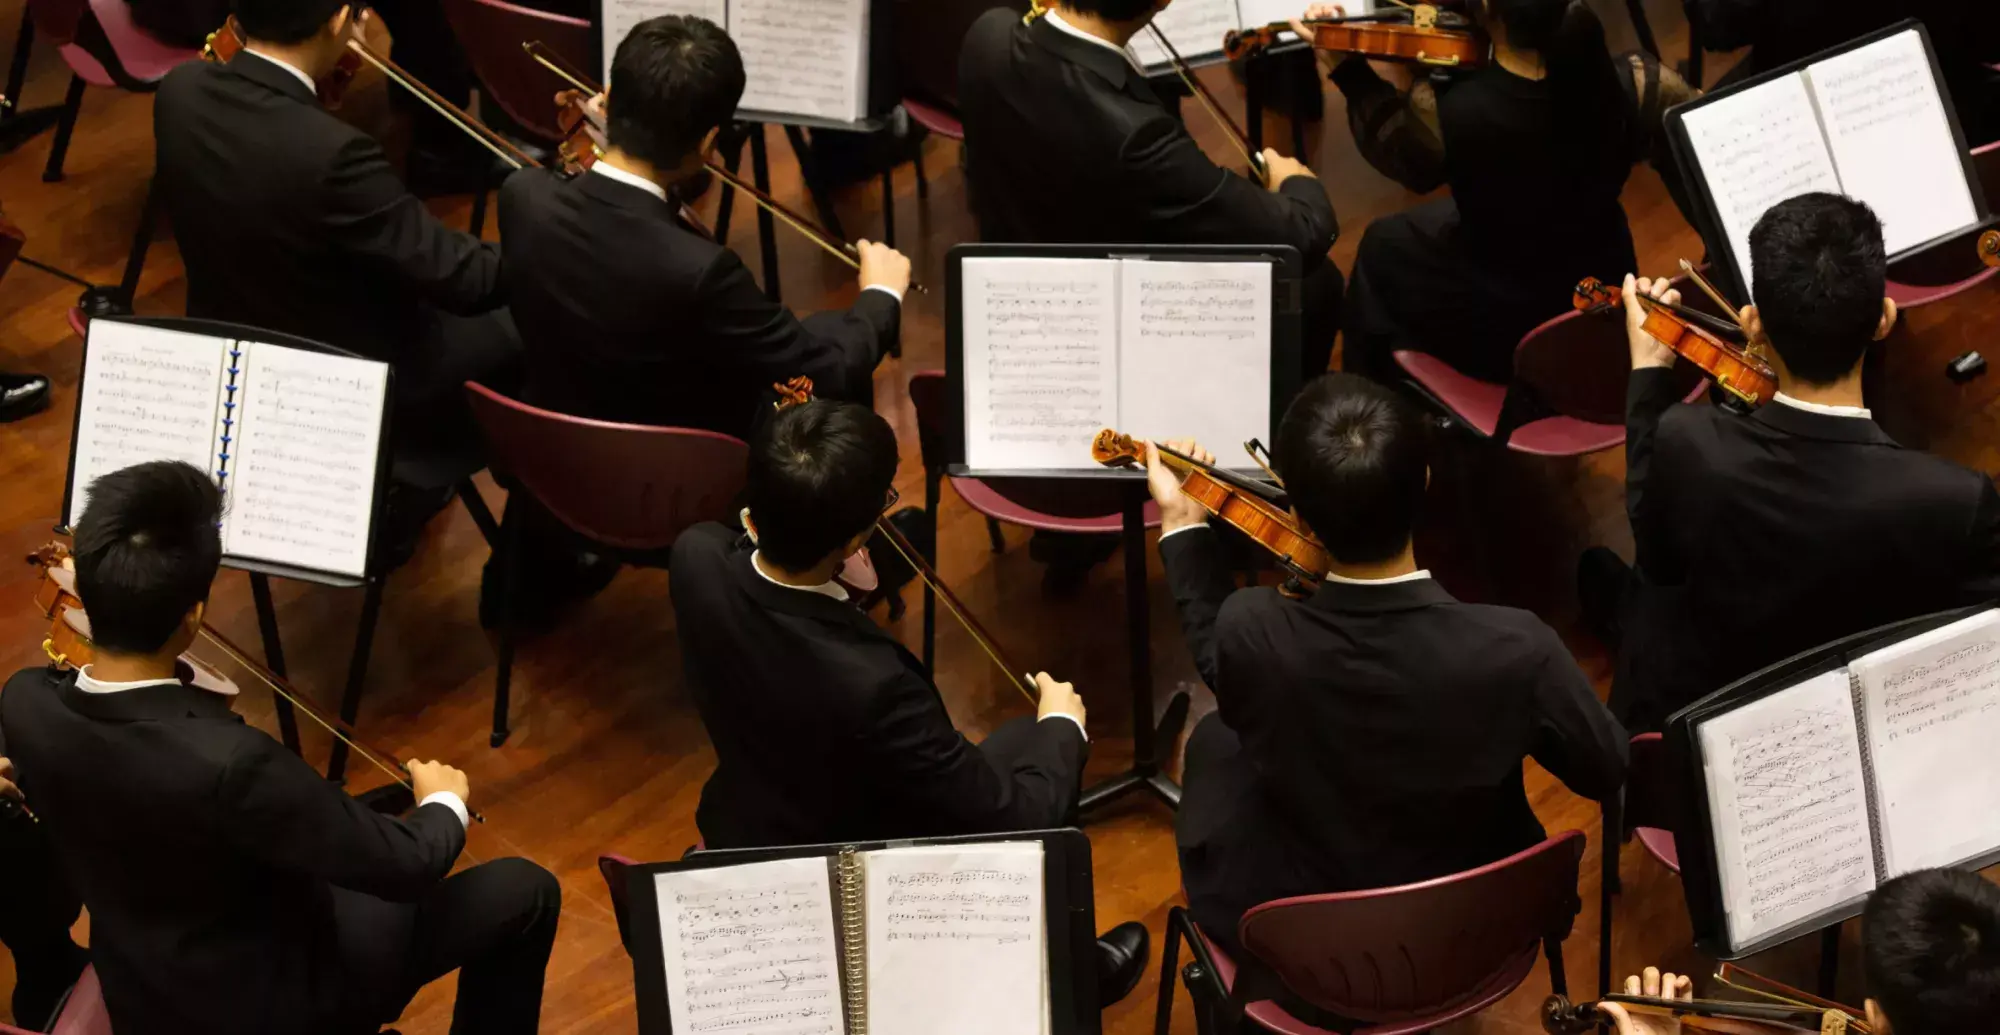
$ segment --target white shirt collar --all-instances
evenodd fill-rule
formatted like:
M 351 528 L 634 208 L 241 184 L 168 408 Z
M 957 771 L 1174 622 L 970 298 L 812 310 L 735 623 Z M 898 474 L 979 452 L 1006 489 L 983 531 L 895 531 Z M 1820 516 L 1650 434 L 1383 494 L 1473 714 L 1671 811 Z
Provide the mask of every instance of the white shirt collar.
M 1799 400 L 1789 396 L 1781 390 L 1773 395 L 1773 401 L 1803 411 L 1829 416 L 1865 419 L 1873 420 L 1870 408 L 1828 405 Z
M 845 590 L 830 580 L 821 584 L 810 586 L 798 586 L 780 582 L 765 572 L 761 558 L 761 551 L 754 551 L 751 560 L 753 569 L 759 576 L 772 584 L 797 591 L 814 593 L 844 602 L 848 601 L 849 597 Z
M 638 174 L 614 166 L 601 158 L 591 166 L 593 172 L 618 182 L 644 191 L 665 202 L 668 196 L 665 188 Z
M 159 685 L 181 685 L 179 678 L 172 678 L 116 682 L 97 680 L 90 675 L 90 666 L 85 666 L 77 672 L 76 686 L 80 691 L 96 694 L 108 694 Z
M 1057 30 L 1069 35 L 1111 50 L 1119 54 L 1136 69 L 1139 65 L 1130 50 L 1102 38 L 1089 33 L 1063 19 L 1059 12 L 1051 7 L 1043 17 Z
M 1427 570 L 1419 570 L 1401 575 L 1380 579 L 1356 579 L 1328 572 L 1326 576 L 1327 581 L 1344 584 L 1367 586 L 1381 586 L 1430 579 L 1432 574 Z
M 273 56 L 245 48 L 244 52 L 275 65 L 291 74 L 300 81 L 317 96 L 317 86 L 312 77 L 299 68 Z

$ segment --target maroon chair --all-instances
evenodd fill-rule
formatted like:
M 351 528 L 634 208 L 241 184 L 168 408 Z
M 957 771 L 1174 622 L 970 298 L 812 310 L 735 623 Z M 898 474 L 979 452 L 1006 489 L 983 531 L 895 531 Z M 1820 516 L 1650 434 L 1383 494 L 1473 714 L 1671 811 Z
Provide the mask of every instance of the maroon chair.
M 1618 797 L 1604 806 L 1601 840 L 1603 854 L 1600 887 L 1599 996 L 1611 993 L 1614 896 L 1622 892 L 1621 847 L 1635 838 L 1647 852 L 1673 873 L 1681 873 L 1674 830 L 1679 825 L 1679 800 L 1669 768 L 1663 735 L 1656 732 L 1637 735 L 1630 740 L 1626 784 Z
M 552 147 L 562 136 L 552 98 L 561 90 L 573 88 L 569 82 L 525 54 L 523 43 L 539 41 L 570 66 L 588 71 L 594 29 L 588 20 L 553 14 L 496 0 L 442 0 L 445 14 L 477 78 L 482 101 L 491 101 L 516 123 L 539 138 L 539 143 Z M 482 188 L 474 198 L 469 231 L 476 236 L 482 232 L 491 190 Z
M 57 1011 L 55 1021 L 48 1030 L 51 1035 L 114 1035 L 98 979 L 93 967 L 87 966 L 64 998 Z M 21 1029 L 0 1024 L 0 1035 L 27 1035 Z
M 1561 947 L 1580 907 L 1576 886 L 1586 837 L 1572 829 L 1509 857 L 1469 871 L 1397 887 L 1284 899 L 1258 905 L 1245 914 L 1239 926 L 1240 943 L 1301 1002 L 1359 1023 L 1348 1035 L 1413 1035 L 1481 1011 L 1515 990 L 1533 970 L 1538 952 L 1546 961 L 1553 992 L 1567 994 Z M 1169 1032 L 1180 939 L 1187 938 L 1196 961 L 1186 978 L 1203 1035 L 1214 1010 L 1238 1013 L 1256 1029 L 1291 1035 L 1334 1035 L 1326 1029 L 1300 1020 L 1274 1000 L 1234 1003 L 1238 965 L 1178 906 L 1169 915 L 1156 1024 L 1159 1035 Z
M 1986 266 L 1976 255 L 1975 240 L 1988 227 L 1981 226 L 1939 242 L 1893 264 L 1889 271 L 1886 293 L 1902 309 L 1911 309 L 1949 299 L 1993 279 L 2000 271 Z M 1984 191 L 1989 199 L 2000 198 L 2000 141 L 1974 149 L 1971 153 L 1977 179 L 1973 189 Z
M 613 423 L 558 414 L 509 399 L 483 386 L 467 382 L 470 405 L 487 443 L 489 467 L 515 491 L 524 491 L 572 531 L 634 563 L 665 566 L 665 552 L 685 529 L 703 521 L 730 519 L 745 481 L 748 447 L 742 440 L 710 431 Z M 496 677 L 491 745 L 498 747 L 508 736 L 508 707 L 515 638 L 511 620 L 500 622 L 499 668 Z M 504 522 L 498 556 L 502 564 L 501 614 L 512 617 L 521 522 Z
M 72 75 L 43 177 L 45 182 L 61 181 L 67 151 L 87 86 L 115 87 L 134 92 L 152 92 L 172 67 L 200 58 L 200 51 L 172 47 L 153 38 L 133 22 L 126 0 L 27 0 L 27 11 L 39 34 L 55 43 Z

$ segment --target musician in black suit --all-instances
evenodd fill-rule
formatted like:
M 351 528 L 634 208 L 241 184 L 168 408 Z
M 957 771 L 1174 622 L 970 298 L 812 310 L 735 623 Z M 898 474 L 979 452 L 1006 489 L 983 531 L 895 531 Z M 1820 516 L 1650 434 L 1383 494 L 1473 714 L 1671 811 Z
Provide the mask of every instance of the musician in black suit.
M 434 440 L 465 448 L 475 441 L 461 386 L 468 378 L 508 390 L 517 376 L 519 343 L 506 315 L 498 249 L 440 223 L 394 174 L 378 142 L 320 108 L 313 83 L 335 67 L 354 28 L 354 8 L 342 0 L 237 0 L 235 11 L 248 43 L 226 66 L 191 61 L 168 73 L 155 99 L 156 180 L 188 273 L 188 315 L 246 323 L 336 345 L 395 365 L 398 445 Z
M 673 190 L 699 173 L 721 127 L 731 119 L 745 88 L 745 69 L 735 44 L 719 27 L 698 17 L 662 16 L 637 25 L 615 51 L 606 108 L 606 151 L 589 173 L 567 182 L 538 170 L 511 177 L 500 194 L 500 221 L 506 280 L 527 350 L 527 399 L 560 412 L 624 422 L 704 428 L 747 438 L 759 410 L 768 411 L 769 385 L 807 374 L 824 397 L 870 400 L 873 369 L 898 340 L 902 297 L 909 284 L 909 260 L 885 246 L 860 241 L 860 292 L 848 311 L 820 313 L 802 321 L 764 293 L 735 253 L 679 221 Z
M 1167 244 L 1174 243 L 1292 245 L 1306 262 L 1304 364 L 1308 378 L 1326 371 L 1339 325 L 1342 274 L 1326 257 L 1339 229 L 1326 189 L 1303 163 L 1267 150 L 1268 190 L 1213 163 L 1123 50 L 1165 5 L 1157 0 L 1059 0 L 1047 14 L 1024 26 L 1016 12 L 995 9 L 979 19 L 965 37 L 959 65 L 959 106 L 965 129 L 968 187 L 982 238 L 990 242 Z
M 17 1027 L 32 1031 L 46 1030 L 57 1007 L 90 960 L 88 952 L 76 944 L 69 931 L 81 915 L 82 903 L 56 864 L 47 832 L 25 811 L 15 807 L 0 812 L 0 939 L 12 957 L 15 981 L 11 996 L 12 1020 Z M 15 774 L 12 760 L 0 756 L 0 798 L 17 806 L 25 798 L 13 780 Z
M 1670 712 L 1762 667 L 1828 641 L 1904 618 L 2000 597 L 2000 498 L 1988 476 L 1897 445 L 1873 420 L 1862 395 L 1862 364 L 1869 345 L 1890 333 L 1898 311 L 1884 295 L 1886 271 L 1881 225 L 1865 204 L 1832 194 L 1808 194 L 1779 204 L 1761 218 L 1750 235 L 1754 304 L 1741 311 L 1747 334 L 1770 347 L 1779 385 L 1774 397 L 1749 416 L 1707 404 L 1679 405 L 1674 354 L 1640 328 L 1644 316 L 1633 291 L 1678 301 L 1664 281 L 1626 280 L 1633 369 L 1627 414 L 1627 505 L 1636 547 L 1636 572 L 1602 547 L 1587 553 L 1580 573 L 1585 610 L 1620 647 L 1613 705 L 1633 727 L 1654 727 Z
M 270 737 L 231 714 L 230 699 L 179 682 L 174 662 L 196 637 L 220 557 L 220 493 L 202 472 L 183 463 L 153 461 L 94 481 L 75 541 L 76 590 L 90 616 L 95 659 L 78 672 L 24 669 L 0 693 L 0 730 L 24 791 L 91 917 L 91 950 L 113 1024 L 121 1035 L 198 1032 L 250 1035 L 372 1032 L 397 1016 L 423 984 L 459 969 L 454 1032 L 533 1033 L 538 1025 L 543 976 L 561 910 L 554 876 L 523 859 L 505 859 L 451 872 L 465 842 L 468 787 L 464 774 L 437 763 L 408 763 L 417 806 L 405 821 L 386 817 L 351 798 Z
M 1332 557 L 1332 568 L 1312 596 L 1295 601 L 1270 588 L 1237 589 L 1221 538 L 1149 444 L 1150 485 L 1162 514 L 1161 552 L 1196 666 L 1217 697 L 1218 712 L 1199 722 L 1186 747 L 1185 794 L 1176 824 L 1183 880 L 1193 915 L 1205 930 L 1233 948 L 1242 912 L 1273 898 L 1410 883 L 1476 867 L 1537 844 L 1545 836 L 1524 792 L 1522 762 L 1531 757 L 1580 795 L 1601 801 L 1624 780 L 1627 739 L 1553 630 L 1527 611 L 1458 602 L 1418 566 L 1411 542 L 1429 475 L 1422 418 L 1390 390 L 1353 375 L 1334 374 L 1314 382 L 1292 403 L 1279 428 L 1274 459 L 1294 508 Z M 1180 452 L 1211 461 L 1196 445 L 1180 444 Z
M 761 426 L 752 442 L 743 521 L 748 534 L 713 523 L 683 533 L 672 550 L 670 586 L 687 680 L 717 756 L 717 768 L 704 787 L 696 818 L 707 848 L 737 848 L 1002 832 L 1064 826 L 1073 823 L 1088 746 L 1085 707 L 1070 685 L 1037 673 L 1038 715 L 1010 720 L 977 746 L 956 730 L 929 673 L 903 645 L 850 601 L 833 576 L 869 540 L 877 521 L 896 500 L 897 442 L 885 419 L 858 404 L 820 400 L 786 409 Z M 1127 922 L 1100 939 L 1100 992 L 1106 1005 L 1130 992 L 1147 955 L 1145 927 Z

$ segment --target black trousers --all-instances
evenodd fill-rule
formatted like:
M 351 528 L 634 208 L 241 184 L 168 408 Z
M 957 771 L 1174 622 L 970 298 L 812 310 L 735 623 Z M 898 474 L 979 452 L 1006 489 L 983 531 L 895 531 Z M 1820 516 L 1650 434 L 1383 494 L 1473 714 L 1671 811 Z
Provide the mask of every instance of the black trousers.
M 1345 278 L 1337 265 L 1329 257 L 1305 276 L 1302 288 L 1303 330 L 1301 342 L 1302 385 L 1309 383 L 1329 370 L 1337 335 L 1341 332 L 1344 306 Z
M 24 815 L 0 821 L 0 939 L 12 954 L 16 978 L 11 1003 L 15 1025 L 33 1030 L 44 1029 L 55 1007 L 88 963 L 88 953 L 70 938 L 70 928 L 80 916 L 81 901 L 56 868 L 53 851 L 39 825 Z
M 355 892 L 335 888 L 335 914 L 343 960 L 354 996 L 357 1030 L 371 1032 L 397 1018 L 422 986 L 457 969 L 459 978 L 451 1035 L 531 1035 L 538 1030 L 546 967 L 558 925 L 562 897 L 556 877 L 530 861 L 509 857 L 475 866 L 448 877 L 416 903 L 394 903 Z
M 464 385 L 471 380 L 509 396 L 517 395 L 523 375 L 523 344 L 510 312 L 504 307 L 470 317 L 433 312 L 430 325 L 417 347 L 394 358 L 396 405 L 395 424 L 398 456 L 410 451 L 483 451 L 480 436 L 472 417 Z

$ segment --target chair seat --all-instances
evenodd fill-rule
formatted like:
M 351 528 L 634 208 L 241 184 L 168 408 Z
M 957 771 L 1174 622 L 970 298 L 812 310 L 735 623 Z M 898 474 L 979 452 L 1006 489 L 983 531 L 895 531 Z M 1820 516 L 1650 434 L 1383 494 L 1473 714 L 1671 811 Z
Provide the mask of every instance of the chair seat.
M 1504 997 L 1523 982 L 1533 969 L 1540 947 L 1531 945 L 1519 956 L 1469 995 L 1464 1003 L 1446 1011 L 1384 1025 L 1371 1025 L 1354 1029 L 1346 1035 L 1416 1035 L 1453 1020 L 1474 1014 Z M 1337 1032 L 1299 1020 L 1275 1001 L 1266 1000 L 1246 1005 L 1245 1015 L 1263 1029 L 1282 1035 L 1343 1035 Z M 1217 975 L 1224 987 L 1233 990 L 1238 968 L 1233 959 L 1204 931 L 1196 929 L 1214 964 Z
M 94 967 L 86 967 L 64 1002 L 56 1021 L 50 1030 L 55 1035 L 112 1035 L 111 1023 Z
M 87 337 L 89 318 L 85 312 L 79 307 L 72 307 L 67 311 L 68 322 L 73 332 L 80 338 Z
M 1677 875 L 1681 872 L 1676 841 L 1672 832 L 1665 829 L 1641 826 L 1634 829 L 1634 834 L 1646 850 Z
M 959 495 L 971 508 L 984 516 L 1003 522 L 1051 532 L 1115 534 L 1123 529 L 1123 518 L 1119 513 L 1083 518 L 1062 517 L 1034 510 L 1009 500 L 979 479 L 954 477 L 950 480 Z M 1143 509 L 1146 528 L 1157 528 L 1161 522 L 1157 505 L 1149 500 Z
M 901 103 L 911 119 L 932 133 L 954 140 L 963 141 L 965 137 L 964 127 L 957 117 L 944 109 L 906 96 Z
M 1488 438 L 1496 432 L 1508 388 L 1463 374 L 1436 357 L 1413 351 L 1396 351 L 1393 356 L 1404 371 L 1460 419 Z M 1507 447 L 1520 452 L 1541 455 L 1573 455 L 1613 448 L 1625 442 L 1625 430 L 1621 425 L 1601 424 L 1556 415 L 1532 422 L 1514 430 Z
M 159 81 L 174 67 L 200 58 L 200 50 L 171 47 L 149 35 L 132 21 L 129 4 L 124 0 L 92 0 L 91 9 L 124 70 L 131 78 L 150 83 Z M 117 85 L 111 74 L 98 59 L 74 44 L 66 44 L 58 48 L 66 64 L 89 84 L 104 87 Z

